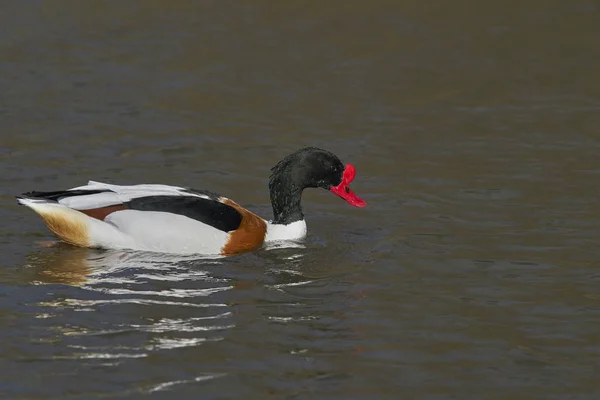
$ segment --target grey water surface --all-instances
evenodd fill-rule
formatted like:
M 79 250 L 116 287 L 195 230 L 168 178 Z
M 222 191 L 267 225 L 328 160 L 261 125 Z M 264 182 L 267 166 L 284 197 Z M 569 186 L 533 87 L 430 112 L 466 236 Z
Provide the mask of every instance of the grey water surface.
M 327 1 L 318 2 L 214 1 L 4 1 L 0 22 L 0 399 L 164 398 L 175 399 L 600 399 L 600 7 L 596 1 Z M 324 190 L 306 190 L 303 201 L 309 232 L 304 248 L 278 249 L 216 260 L 130 252 L 80 249 L 66 245 L 46 246 L 53 237 L 33 212 L 15 204 L 13 195 L 32 190 L 55 190 L 78 186 L 90 179 L 120 184 L 163 183 L 211 190 L 231 198 L 268 219 L 271 215 L 267 186 L 270 167 L 290 152 L 307 145 L 324 147 L 357 167 L 353 189 L 369 203 L 365 209 L 354 208 Z

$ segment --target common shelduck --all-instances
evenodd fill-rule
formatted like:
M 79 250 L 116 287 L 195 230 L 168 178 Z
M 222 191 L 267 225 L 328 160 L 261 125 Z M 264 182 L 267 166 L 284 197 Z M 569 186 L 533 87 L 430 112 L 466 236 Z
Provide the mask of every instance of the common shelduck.
M 272 221 L 265 220 L 229 199 L 208 191 L 158 184 L 146 184 L 123 186 L 90 181 L 87 185 L 61 191 L 45 192 L 29 192 L 17 197 L 19 203 L 29 207 L 39 214 L 50 230 L 64 241 L 77 246 L 111 249 L 128 249 L 169 253 L 215 255 L 229 256 L 259 249 L 265 243 L 277 241 L 296 241 L 306 237 L 306 225 L 301 205 L 302 191 L 306 188 L 325 188 L 356 207 L 364 207 L 367 203 L 351 191 L 348 185 L 354 179 L 356 172 L 352 164 L 344 165 L 337 156 L 328 151 L 308 146 L 286 157 L 273 167 L 269 182 L 270 195 L 274 216 Z

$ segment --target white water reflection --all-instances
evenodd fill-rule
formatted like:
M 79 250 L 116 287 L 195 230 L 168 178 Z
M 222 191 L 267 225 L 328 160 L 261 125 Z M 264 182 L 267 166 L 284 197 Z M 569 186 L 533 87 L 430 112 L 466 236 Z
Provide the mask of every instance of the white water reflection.
M 197 321 L 218 319 L 231 317 L 231 313 L 227 312 L 216 316 L 179 319 L 164 318 L 152 324 L 144 325 L 131 325 L 131 327 L 143 332 L 192 332 L 216 330 L 223 330 L 232 328 L 236 325 L 231 324 L 227 325 L 204 325 L 196 324 Z
M 36 313 L 36 330 L 44 342 L 44 352 L 27 355 L 31 359 L 66 363 L 78 369 L 101 368 L 150 371 L 145 380 L 133 378 L 127 388 L 133 393 L 178 390 L 183 386 L 224 376 L 236 362 L 238 349 L 255 353 L 259 360 L 265 330 L 256 328 L 265 325 L 269 332 L 278 332 L 274 337 L 299 324 L 316 324 L 320 317 L 315 305 L 321 302 L 302 295 L 305 286 L 318 285 L 328 275 L 315 271 L 315 276 L 308 276 L 303 268 L 309 253 L 296 249 L 284 248 L 228 259 L 213 259 L 122 251 L 103 251 L 60 246 L 38 250 L 31 255 L 22 270 L 25 280 L 36 283 L 39 296 L 30 302 Z M 307 347 L 304 328 L 299 330 L 292 343 L 283 342 L 286 356 Z M 162 369 L 158 364 L 172 366 Z
M 133 294 L 140 295 L 159 296 L 180 298 L 201 297 L 205 297 L 215 293 L 232 289 L 234 286 L 224 286 L 224 287 L 204 289 L 170 289 L 155 291 L 150 291 L 114 288 L 102 288 L 96 289 L 90 286 L 89 289 L 116 295 L 122 295 Z
M 122 299 L 96 300 L 68 299 L 64 299 L 55 301 L 39 302 L 38 305 L 45 306 L 53 306 L 57 307 L 72 306 L 81 306 L 83 307 L 99 305 L 120 304 L 156 305 L 167 305 L 181 307 L 195 307 L 199 308 L 214 307 L 226 307 L 226 304 L 198 304 L 182 302 L 143 299 L 131 298 L 124 298 Z
M 48 329 L 54 333 L 52 341 L 61 341 L 60 351 L 51 354 L 48 358 L 65 360 L 78 359 L 102 365 L 108 360 L 115 365 L 153 354 L 200 346 L 208 342 L 217 342 L 223 340 L 223 332 L 235 327 L 231 312 L 223 294 L 234 289 L 230 279 L 214 276 L 210 270 L 221 263 L 218 259 L 123 251 L 106 251 L 74 248 L 69 246 L 57 246 L 33 252 L 22 271 L 36 285 L 52 285 L 46 298 L 35 303 L 39 308 L 38 317 L 55 323 Z M 166 382 L 162 389 L 177 383 Z
M 153 343 L 146 346 L 147 350 L 166 349 L 174 349 L 184 347 L 190 347 L 197 346 L 204 343 L 208 341 L 215 341 L 222 340 L 222 337 L 218 337 L 213 339 L 201 338 L 164 338 L 160 337 L 155 339 Z
M 103 250 L 76 248 L 63 244 L 59 244 L 52 248 L 42 249 L 31 254 L 25 267 L 26 271 L 33 272 L 32 284 L 57 283 L 91 287 L 98 285 L 110 283 L 126 285 L 151 281 L 169 281 L 198 280 L 219 282 L 223 280 L 210 277 L 206 270 L 189 268 L 189 264 L 201 262 L 202 266 L 219 265 L 219 258 L 188 255 L 174 255 L 158 253 L 129 251 L 125 250 Z
M 205 381 L 223 376 L 227 374 L 222 373 L 220 374 L 209 374 L 196 377 L 192 379 L 180 380 L 176 380 L 162 383 L 154 386 L 147 391 L 151 393 L 158 391 L 165 390 L 175 385 L 185 384 L 189 383 Z

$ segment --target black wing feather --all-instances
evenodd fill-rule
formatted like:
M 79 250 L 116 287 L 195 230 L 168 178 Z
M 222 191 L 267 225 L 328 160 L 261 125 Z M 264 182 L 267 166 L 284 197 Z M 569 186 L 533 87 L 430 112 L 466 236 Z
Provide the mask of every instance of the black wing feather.
M 84 195 L 88 195 L 106 192 L 111 192 L 111 190 L 105 189 L 98 190 L 67 190 L 46 192 L 34 191 L 28 192 L 21 195 L 22 197 L 31 198 L 41 198 L 54 201 L 58 201 L 60 198 L 67 197 L 71 197 Z
M 227 232 L 235 230 L 240 226 L 242 219 L 242 215 L 234 208 L 216 200 L 187 196 L 166 196 L 148 196 L 134 199 L 123 204 L 129 209 L 141 211 L 154 211 L 167 212 L 182 215 L 199 221 L 220 230 Z

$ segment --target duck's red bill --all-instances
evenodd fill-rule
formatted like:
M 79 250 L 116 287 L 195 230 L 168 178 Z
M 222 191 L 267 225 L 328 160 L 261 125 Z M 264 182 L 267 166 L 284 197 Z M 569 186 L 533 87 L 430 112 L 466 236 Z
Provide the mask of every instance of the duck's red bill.
M 356 170 L 354 166 L 348 163 L 345 168 L 343 173 L 342 182 L 337 186 L 331 188 L 330 191 L 345 200 L 350 204 L 357 207 L 364 207 L 367 203 L 353 192 L 348 185 L 354 180 L 356 174 Z

